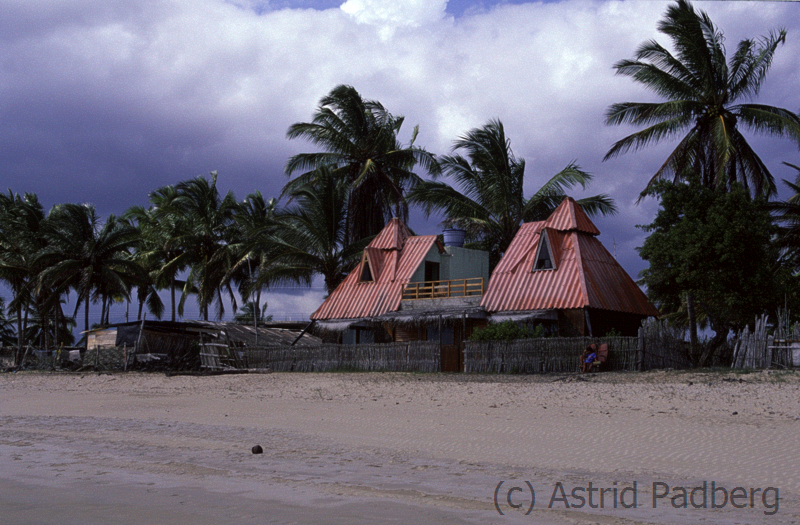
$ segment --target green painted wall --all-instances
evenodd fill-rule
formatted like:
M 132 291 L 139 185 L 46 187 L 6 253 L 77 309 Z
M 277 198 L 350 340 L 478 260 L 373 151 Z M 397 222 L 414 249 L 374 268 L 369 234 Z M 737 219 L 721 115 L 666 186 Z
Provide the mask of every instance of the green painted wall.
M 440 280 L 449 280 L 480 277 L 484 278 L 485 283 L 488 283 L 489 275 L 489 256 L 488 252 L 450 246 L 446 246 L 446 253 L 440 254 L 437 246 L 432 246 L 422 262 L 411 278 L 411 282 L 424 282 L 425 266 L 424 261 L 440 262 Z

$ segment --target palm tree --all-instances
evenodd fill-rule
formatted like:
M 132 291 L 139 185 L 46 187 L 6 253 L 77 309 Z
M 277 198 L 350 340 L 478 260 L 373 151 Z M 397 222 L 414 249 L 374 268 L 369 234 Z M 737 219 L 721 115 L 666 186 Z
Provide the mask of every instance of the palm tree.
M 44 210 L 35 194 L 15 195 L 9 190 L 8 194 L 0 194 L 0 279 L 9 285 L 14 295 L 9 306 L 15 313 L 18 354 L 23 346 L 29 310 L 34 301 L 34 285 L 38 269 L 35 264 L 36 255 L 44 246 L 44 240 L 41 233 L 45 218 Z
M 453 151 L 466 151 L 467 159 L 458 154 L 441 157 L 439 163 L 444 174 L 454 180 L 456 187 L 437 181 L 426 181 L 417 185 L 408 196 L 409 202 L 421 205 L 427 217 L 435 211 L 446 215 L 445 226 L 463 228 L 467 234 L 467 240 L 490 253 L 490 269 L 496 265 L 516 234 L 521 223 L 546 219 L 566 196 L 565 191 L 577 185 L 583 188 L 592 180 L 591 174 L 583 171 L 573 162 L 543 184 L 530 198 L 525 198 L 523 189 L 525 170 L 525 160 L 514 156 L 500 120 L 491 120 L 481 128 L 472 129 L 454 143 Z M 616 208 L 609 196 L 602 194 L 577 201 L 589 215 L 616 213 Z
M 185 261 L 189 266 L 189 273 L 186 279 L 179 305 L 179 313 L 182 314 L 186 299 L 190 293 L 196 293 L 198 301 L 204 320 L 208 320 L 208 306 L 214 302 L 217 306 L 217 315 L 220 319 L 224 313 L 224 304 L 221 293 L 225 286 L 225 278 L 232 264 L 230 251 L 226 249 L 237 205 L 234 193 L 228 192 L 223 198 L 217 189 L 217 171 L 212 171 L 210 180 L 204 177 L 199 177 L 178 183 L 175 188 L 176 196 L 160 208 L 155 215 L 158 219 L 172 220 L 178 226 L 171 246 L 179 246 L 183 255 L 172 260 L 171 267 L 177 269 Z M 228 291 L 235 310 L 236 304 L 232 291 L 228 286 Z
M 413 144 L 419 129 L 415 127 L 410 144 L 405 146 L 400 143 L 397 136 L 404 121 L 402 116 L 393 116 L 378 101 L 364 100 L 352 86 L 339 85 L 323 98 L 311 122 L 292 124 L 287 133 L 288 139 L 303 138 L 322 148 L 323 152 L 298 154 L 288 160 L 285 170 L 289 176 L 299 171 L 301 175 L 288 183 L 282 193 L 288 195 L 313 180 L 317 168 L 328 165 L 336 178 L 344 180 L 348 185 L 347 208 L 346 243 L 350 243 L 378 233 L 389 219 L 395 216 L 408 222 L 408 204 L 405 199 L 405 192 L 416 185 L 421 180 L 412 170 L 418 164 L 431 173 L 439 173 L 434 156 Z
M 783 252 L 782 256 L 784 263 L 796 272 L 800 270 L 800 166 L 785 162 L 783 163 L 797 171 L 795 182 L 791 182 L 785 179 L 782 181 L 795 193 L 785 201 L 769 203 L 769 207 L 775 217 L 779 227 L 779 231 L 776 241 Z
M 271 284 L 269 279 L 258 279 L 262 273 L 269 273 L 269 260 L 274 254 L 274 246 L 273 237 L 281 226 L 276 220 L 277 204 L 275 198 L 266 200 L 259 190 L 247 196 L 236 208 L 233 227 L 230 229 L 229 244 L 226 248 L 232 263 L 224 280 L 224 284 L 235 282 L 240 296 L 251 309 L 253 303 L 259 311 L 263 289 Z
M 7 310 L 4 297 L 0 297 L 0 345 L 7 346 L 14 345 L 16 338 L 13 325 L 13 321 L 8 317 L 8 313 L 10 313 L 10 309 Z
M 34 263 L 44 268 L 39 274 L 38 289 L 52 288 L 59 297 L 71 288 L 77 290 L 76 312 L 82 301 L 84 306 L 84 330 L 89 331 L 89 303 L 101 297 L 107 298 L 117 294 L 128 298 L 131 280 L 141 276 L 142 270 L 130 254 L 138 241 L 135 230 L 111 215 L 103 225 L 93 205 L 63 204 L 54 207 L 48 216 L 43 233 L 48 245 L 38 253 Z
M 784 43 L 786 32 L 782 30 L 756 40 L 742 40 L 732 57 L 726 62 L 723 34 L 712 22 L 705 12 L 696 12 L 687 0 L 678 0 L 676 4 L 669 6 L 663 20 L 659 22 L 658 29 L 672 40 L 677 57 L 655 41 L 643 42 L 633 60 L 623 60 L 614 65 L 617 74 L 628 76 L 666 100 L 658 103 L 627 102 L 611 105 L 606 114 L 606 123 L 612 125 L 629 124 L 646 127 L 616 142 L 608 152 L 604 160 L 668 139 L 682 137 L 677 146 L 649 181 L 642 196 L 651 188 L 655 180 L 672 175 L 675 180 L 682 180 L 694 174 L 700 175 L 703 186 L 729 189 L 734 182 L 739 182 L 751 193 L 768 197 L 776 193 L 773 175 L 741 134 L 740 128 L 763 134 L 788 137 L 800 142 L 800 118 L 788 110 L 771 106 L 741 102 L 758 95 L 778 45 Z
M 270 279 L 274 282 L 303 280 L 310 285 L 314 273 L 323 275 L 328 295 L 333 291 L 360 259 L 360 254 L 373 237 L 368 237 L 349 243 L 347 229 L 350 188 L 348 183 L 335 175 L 335 171 L 323 166 L 317 170 L 314 178 L 303 186 L 295 187 L 290 196 L 294 204 L 277 216 L 281 226 L 272 240 L 274 256 L 270 259 L 272 264 L 268 271 L 263 273 L 262 279 Z
M 171 206 L 179 194 L 173 185 L 159 188 L 151 193 L 149 197 L 151 206 L 147 209 L 141 206 L 135 206 L 128 209 L 122 217 L 140 231 L 140 240 L 135 251 L 137 259 L 147 273 L 147 279 L 138 285 L 139 312 L 137 319 L 141 319 L 143 304 L 147 304 L 148 310 L 160 319 L 163 314 L 164 305 L 157 292 L 163 289 L 170 289 L 171 317 L 172 322 L 177 320 L 176 310 L 177 306 L 176 291 L 178 287 L 184 288 L 185 283 L 176 277 L 189 266 L 191 255 L 182 248 L 179 242 L 183 231 L 187 230 L 186 219 L 179 214 L 173 213 Z
M 267 304 L 260 306 L 253 301 L 246 301 L 240 308 L 239 312 L 234 317 L 234 322 L 241 324 L 250 325 L 258 324 L 264 322 L 271 322 L 273 317 L 272 315 L 266 315 Z

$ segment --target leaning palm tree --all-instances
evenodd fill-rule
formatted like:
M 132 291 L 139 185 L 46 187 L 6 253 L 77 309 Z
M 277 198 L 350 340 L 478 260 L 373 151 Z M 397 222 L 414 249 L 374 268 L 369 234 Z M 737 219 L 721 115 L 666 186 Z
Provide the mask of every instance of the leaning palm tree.
M 628 124 L 645 128 L 616 142 L 608 152 L 604 160 L 668 139 L 681 138 L 677 146 L 649 181 L 642 197 L 658 178 L 671 176 L 677 181 L 696 174 L 707 187 L 729 188 L 737 181 L 755 195 L 772 196 L 777 190 L 772 174 L 741 133 L 740 128 L 768 135 L 788 137 L 800 142 L 800 118 L 788 110 L 772 106 L 742 102 L 758 95 L 778 45 L 784 42 L 786 33 L 783 29 L 760 39 L 741 41 L 732 57 L 726 62 L 723 34 L 713 23 L 705 12 L 696 12 L 687 0 L 678 0 L 676 4 L 669 6 L 663 20 L 659 22 L 658 29 L 672 40 L 676 56 L 653 40 L 643 43 L 632 60 L 623 60 L 614 65 L 617 74 L 628 76 L 666 100 L 658 103 L 625 102 L 612 105 L 606 113 L 606 123 L 612 125 Z
M 457 154 L 441 157 L 439 163 L 443 173 L 455 181 L 455 187 L 440 181 L 426 181 L 417 185 L 408 196 L 410 202 L 421 205 L 427 217 L 434 211 L 445 214 L 444 226 L 466 229 L 467 240 L 490 253 L 490 268 L 494 268 L 518 231 L 521 223 L 546 219 L 566 196 L 566 190 L 578 185 L 584 188 L 592 179 L 592 175 L 581 170 L 575 163 L 571 163 L 544 183 L 529 199 L 524 196 L 525 160 L 514 156 L 500 120 L 490 120 L 485 126 L 470 131 L 454 143 L 453 151 L 464 150 L 467 158 Z M 576 201 L 591 215 L 616 213 L 616 208 L 609 196 L 602 194 Z
M 432 173 L 439 172 L 434 156 L 413 144 L 419 130 L 415 128 L 409 145 L 402 145 L 397 136 L 404 121 L 404 117 L 391 115 L 378 101 L 365 100 L 352 86 L 340 85 L 323 97 L 311 123 L 294 123 L 286 133 L 290 139 L 303 138 L 322 148 L 323 152 L 298 154 L 288 160 L 285 170 L 288 175 L 300 172 L 299 176 L 288 183 L 282 192 L 285 196 L 314 180 L 316 168 L 329 166 L 334 176 L 348 183 L 346 241 L 350 243 L 378 233 L 392 216 L 408 221 L 408 204 L 405 199 L 405 193 L 419 182 L 420 178 L 412 171 L 417 164 Z
M 84 330 L 89 331 L 89 303 L 101 296 L 109 297 L 113 295 L 128 297 L 131 280 L 141 275 L 142 269 L 130 254 L 137 242 L 137 232 L 111 215 L 103 224 L 93 205 L 63 204 L 54 207 L 48 215 L 43 234 L 48 244 L 36 257 L 35 263 L 43 268 L 38 277 L 38 288 L 50 287 L 59 296 L 72 288 L 77 291 L 76 312 L 82 301 L 84 308 Z

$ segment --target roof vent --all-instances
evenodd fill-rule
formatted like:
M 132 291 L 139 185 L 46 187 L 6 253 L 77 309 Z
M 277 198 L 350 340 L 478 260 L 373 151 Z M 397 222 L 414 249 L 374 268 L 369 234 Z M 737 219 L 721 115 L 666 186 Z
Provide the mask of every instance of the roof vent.
M 465 230 L 461 229 L 454 229 L 447 229 L 443 230 L 443 235 L 445 247 L 446 246 L 463 247 L 465 236 Z

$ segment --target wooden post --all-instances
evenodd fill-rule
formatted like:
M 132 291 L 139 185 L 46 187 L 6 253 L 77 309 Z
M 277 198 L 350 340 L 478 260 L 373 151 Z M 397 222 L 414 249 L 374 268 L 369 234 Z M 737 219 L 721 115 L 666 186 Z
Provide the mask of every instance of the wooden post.
M 147 312 L 145 312 L 140 326 L 140 332 L 138 335 L 134 350 L 134 355 L 138 354 L 140 350 L 140 345 L 142 338 L 144 327 Z
M 644 359 L 645 347 L 645 329 L 641 326 L 638 331 L 638 341 L 636 357 L 634 367 L 636 371 L 642 371 Z

